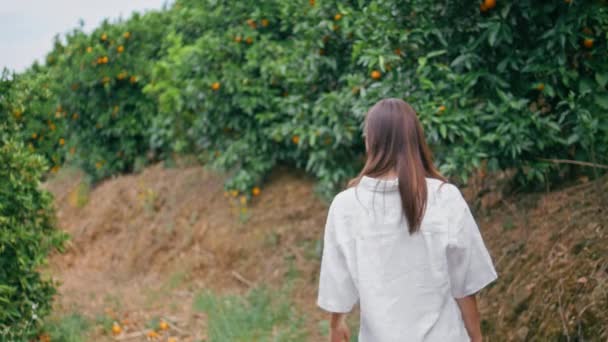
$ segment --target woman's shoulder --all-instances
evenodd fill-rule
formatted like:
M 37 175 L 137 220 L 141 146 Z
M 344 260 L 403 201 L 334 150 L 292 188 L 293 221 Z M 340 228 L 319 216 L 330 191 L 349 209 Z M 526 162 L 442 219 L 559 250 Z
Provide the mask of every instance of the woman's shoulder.
M 353 202 L 355 200 L 355 196 L 353 188 L 348 188 L 341 191 L 334 196 L 329 207 L 328 216 L 328 221 L 331 221 L 335 236 L 335 240 L 343 244 L 349 241 L 352 241 L 353 235 L 356 230 L 357 214 Z
M 454 184 L 448 181 L 444 181 L 439 179 L 431 178 L 427 178 L 427 183 L 429 191 L 432 195 L 438 199 L 436 202 L 441 205 L 458 204 L 462 204 L 464 200 L 461 190 Z
M 355 188 L 351 187 L 343 190 L 337 193 L 333 198 L 330 205 L 330 209 L 337 211 L 341 211 L 347 209 L 352 204 L 355 197 L 355 192 L 354 194 Z

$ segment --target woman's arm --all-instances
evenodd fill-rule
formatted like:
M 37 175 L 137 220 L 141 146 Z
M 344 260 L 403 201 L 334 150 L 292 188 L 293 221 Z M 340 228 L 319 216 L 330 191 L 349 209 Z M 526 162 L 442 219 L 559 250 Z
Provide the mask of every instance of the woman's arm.
M 346 313 L 331 313 L 330 326 L 330 342 L 346 342 L 350 341 L 350 331 L 346 322 Z
M 482 337 L 480 323 L 480 315 L 477 307 L 477 303 L 476 299 L 475 294 L 460 298 L 456 298 L 457 303 L 460 309 L 466 329 L 470 338 L 472 342 L 482 342 Z

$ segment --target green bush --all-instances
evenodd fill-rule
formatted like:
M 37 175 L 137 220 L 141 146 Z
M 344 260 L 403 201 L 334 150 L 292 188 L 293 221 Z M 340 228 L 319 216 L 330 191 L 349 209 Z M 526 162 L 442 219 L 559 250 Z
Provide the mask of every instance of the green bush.
M 92 324 L 90 320 L 78 313 L 71 313 L 58 317 L 54 317 L 44 322 L 43 331 L 47 334 L 51 341 L 72 342 L 86 342 L 87 340 L 86 335 Z
M 606 50 L 607 8 L 596 1 L 583 5 L 578 2 L 541 4 L 530 1 L 504 3 L 482 12 L 476 4 L 393 1 L 348 2 L 338 1 L 284 1 L 240 2 L 236 5 L 223 2 L 179 0 L 168 14 L 174 16 L 167 38 L 170 53 L 155 65 L 153 80 L 144 90 L 157 97 L 167 143 L 176 151 L 196 151 L 208 163 L 234 172 L 226 187 L 246 193 L 278 162 L 305 168 L 320 180 L 320 187 L 330 194 L 360 167 L 363 142 L 359 134 L 365 111 L 380 98 L 391 96 L 407 99 L 417 110 L 442 172 L 464 180 L 473 168 L 485 163 L 492 169 L 517 168 L 519 180 L 528 185 L 549 181 L 556 167 L 537 158 L 563 158 L 605 163 L 608 155 L 608 103 Z M 584 40 L 593 38 L 592 47 Z
M 70 135 L 68 148 L 75 152 L 73 160 L 96 180 L 120 172 L 129 172 L 142 166 L 150 160 L 158 159 L 157 153 L 162 146 L 155 146 L 153 124 L 157 112 L 154 100 L 142 94 L 141 88 L 149 81 L 151 66 L 163 54 L 164 27 L 168 25 L 166 16 L 155 11 L 142 15 L 136 14 L 127 21 L 110 22 L 105 21 L 89 35 L 79 28 L 68 34 L 64 44 L 58 39 L 54 49 L 46 58 L 54 74 L 57 90 L 56 95 L 61 101 L 62 108 L 69 113 L 68 128 Z
M 41 155 L 32 154 L 23 144 L 9 135 L 15 131 L 2 126 L 0 130 L 0 201 L 0 340 L 25 341 L 37 333 L 42 318 L 48 314 L 51 308 L 52 297 L 55 292 L 54 283 L 49 279 L 44 279 L 37 269 L 46 262 L 47 255 L 52 251 L 61 248 L 67 236 L 55 228 L 55 218 L 52 203 L 52 194 L 40 188 L 39 181 L 47 166 L 45 159 Z
M 47 68 L 35 65 L 22 74 L 16 74 L 10 75 L 5 69 L 2 75 L 4 85 L 0 97 L 0 122 L 7 123 L 16 129 L 12 135 L 25 143 L 30 151 L 44 156 L 47 160 L 51 171 L 56 172 L 64 162 L 65 156 L 69 154 L 66 127 L 66 120 L 68 115 L 59 104 L 54 87 L 55 83 Z

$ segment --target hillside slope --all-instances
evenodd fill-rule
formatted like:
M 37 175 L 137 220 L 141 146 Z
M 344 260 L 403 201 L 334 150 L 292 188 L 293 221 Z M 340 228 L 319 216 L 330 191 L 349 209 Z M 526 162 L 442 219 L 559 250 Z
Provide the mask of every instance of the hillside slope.
M 62 283 L 56 312 L 78 311 L 90 317 L 108 316 L 124 323 L 127 331 L 139 331 L 153 317 L 166 317 L 172 320 L 183 341 L 193 341 L 206 338 L 207 318 L 191 309 L 194 294 L 202 289 L 210 289 L 218 293 L 242 293 L 263 283 L 279 289 L 287 278 L 293 281 L 292 296 L 298 311 L 305 314 L 310 341 L 321 340 L 320 322 L 325 316 L 315 307 L 320 245 L 327 208 L 313 193 L 313 181 L 299 171 L 276 169 L 260 195 L 242 209 L 240 201 L 224 194 L 222 176 L 197 166 L 185 166 L 169 169 L 157 164 L 136 175 L 127 175 L 103 182 L 88 192 L 79 172 L 72 170 L 62 171 L 45 185 L 55 194 L 60 225 L 73 236 L 67 253 L 52 256 L 50 271 Z M 490 341 L 517 340 L 565 340 L 579 338 L 602 341 L 608 339 L 608 254 L 605 247 L 608 243 L 608 176 L 545 194 L 527 194 L 501 200 L 493 207 L 476 214 L 499 274 L 499 281 L 479 295 L 484 328 Z M 110 339 L 107 331 L 100 328 L 94 333 L 94 340 Z

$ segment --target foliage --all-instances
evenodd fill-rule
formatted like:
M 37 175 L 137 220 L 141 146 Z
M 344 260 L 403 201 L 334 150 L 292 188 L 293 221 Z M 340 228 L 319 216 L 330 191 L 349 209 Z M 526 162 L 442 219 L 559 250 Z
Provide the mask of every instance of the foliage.
M 157 97 L 168 134 L 166 138 L 175 151 L 197 151 L 211 164 L 235 172 L 226 186 L 246 193 L 277 163 L 289 163 L 306 169 L 319 178 L 321 187 L 330 194 L 360 167 L 363 142 L 359 133 L 366 109 L 381 97 L 402 97 L 415 106 L 443 173 L 465 180 L 471 169 L 485 163 L 493 170 L 514 167 L 519 169 L 522 183 L 546 182 L 552 167 L 536 158 L 547 157 L 605 162 L 608 149 L 608 119 L 606 115 L 608 67 L 602 56 L 606 51 L 607 8 L 596 2 L 587 5 L 568 3 L 539 4 L 529 1 L 506 3 L 482 11 L 468 3 L 440 3 L 427 1 L 299 2 L 266 1 L 235 5 L 222 2 L 178 1 L 171 13 L 175 18 L 168 37 L 169 54 L 155 65 L 154 82 L 143 89 Z M 593 38 L 592 48 L 584 40 Z
M 210 341 L 302 341 L 306 340 L 306 334 L 304 330 L 302 318 L 297 315 L 292 308 L 288 297 L 284 291 L 275 292 L 263 287 L 254 288 L 244 297 L 234 295 L 218 296 L 208 291 L 199 294 L 194 300 L 194 309 L 207 313 L 209 318 L 208 329 L 208 336 Z
M 55 229 L 55 218 L 52 203 L 52 194 L 39 188 L 39 181 L 46 168 L 46 162 L 42 156 L 30 153 L 22 142 L 18 142 L 9 134 L 14 132 L 3 125 L 0 129 L 0 192 L 0 338 L 12 340 L 26 340 L 36 333 L 42 318 L 50 312 L 52 299 L 55 289 L 52 280 L 42 278 L 37 268 L 45 263 L 47 255 L 52 251 L 61 248 L 66 238 L 65 234 Z
M 91 326 L 91 322 L 85 317 L 78 313 L 71 313 L 63 316 L 51 318 L 44 323 L 43 331 L 48 335 L 50 341 L 75 342 L 87 342 L 86 335 Z
M 560 170 L 540 158 L 570 159 L 600 163 L 608 163 L 608 63 L 604 57 L 607 50 L 608 7 L 601 1 L 559 1 L 544 4 L 532 0 L 482 3 L 386 0 L 360 1 L 269 0 L 257 1 L 179 0 L 163 10 L 103 24 L 90 35 L 77 28 L 63 42 L 58 39 L 48 58 L 46 74 L 53 79 L 54 98 L 47 108 L 60 108 L 78 119 L 69 121 L 65 151 L 76 151 L 75 160 L 97 179 L 119 172 L 133 171 L 150 160 L 169 157 L 173 153 L 196 153 L 204 163 L 230 172 L 225 188 L 250 197 L 254 186 L 260 186 L 271 168 L 280 163 L 305 169 L 319 180 L 319 189 L 329 196 L 360 169 L 365 151 L 360 129 L 367 109 L 381 97 L 405 98 L 416 109 L 443 174 L 465 181 L 473 168 L 486 167 L 491 170 L 516 168 L 520 183 L 533 187 L 581 171 L 573 169 Z
M 167 18 L 156 11 L 143 15 L 136 14 L 127 21 L 110 22 L 106 20 L 90 34 L 85 34 L 80 27 L 67 35 L 65 45 L 58 39 L 53 50 L 47 57 L 47 61 L 53 70 L 57 86 L 57 95 L 61 100 L 62 107 L 70 114 L 69 127 L 70 136 L 69 149 L 76 154 L 74 160 L 96 180 L 118 172 L 129 172 L 156 158 L 156 149 L 153 138 L 155 133 L 151 128 L 156 112 L 156 107 L 153 100 L 142 94 L 141 89 L 148 81 L 152 62 L 163 54 L 162 44 Z
M 65 127 L 66 113 L 60 105 L 55 92 L 52 88 L 55 84 L 48 72 L 48 68 L 36 65 L 22 74 L 9 75 L 8 71 L 4 70 L 1 82 L 5 84 L 0 93 L 0 121 L 8 124 L 15 129 L 12 135 L 25 143 L 30 151 L 43 155 L 47 159 L 53 172 L 57 172 L 68 152 L 66 143 L 67 139 Z

